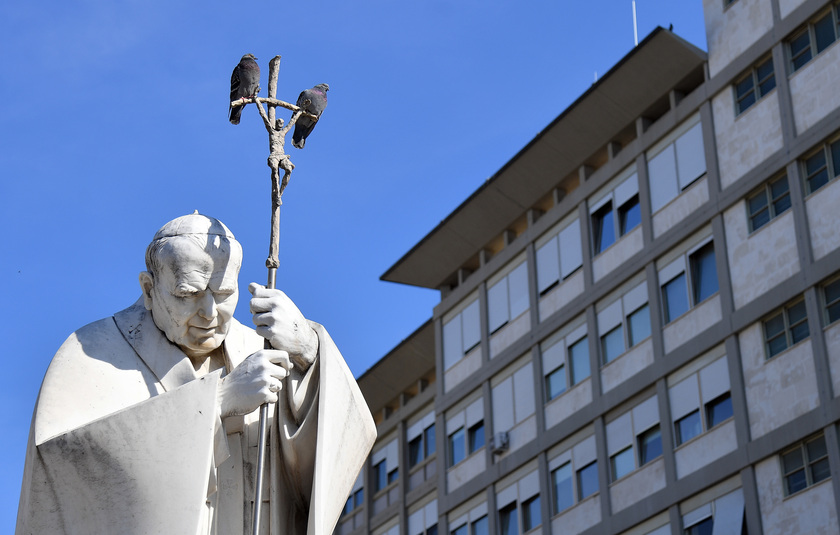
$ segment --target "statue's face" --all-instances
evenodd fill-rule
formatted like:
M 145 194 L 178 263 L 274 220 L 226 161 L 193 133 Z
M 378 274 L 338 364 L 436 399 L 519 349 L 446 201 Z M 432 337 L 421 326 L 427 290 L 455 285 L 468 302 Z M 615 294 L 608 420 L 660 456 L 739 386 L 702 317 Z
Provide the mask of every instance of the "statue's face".
M 203 357 L 220 347 L 230 327 L 231 319 L 238 300 L 237 276 L 241 262 L 241 254 L 238 248 L 232 251 L 229 243 L 210 235 L 209 240 L 217 240 L 218 247 L 203 248 L 188 239 L 176 239 L 169 242 L 161 252 L 161 272 L 155 275 L 150 291 L 144 291 L 154 322 L 165 334 L 169 340 L 177 345 L 190 357 Z

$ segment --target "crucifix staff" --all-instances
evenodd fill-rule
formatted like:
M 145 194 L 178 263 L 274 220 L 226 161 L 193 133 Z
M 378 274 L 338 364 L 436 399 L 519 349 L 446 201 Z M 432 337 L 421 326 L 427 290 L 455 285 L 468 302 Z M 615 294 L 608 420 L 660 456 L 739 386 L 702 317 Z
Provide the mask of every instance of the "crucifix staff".
M 255 103 L 269 136 L 269 146 L 270 152 L 267 163 L 271 170 L 272 194 L 272 207 L 269 252 L 266 262 L 268 273 L 266 288 L 276 289 L 276 272 L 279 265 L 279 240 L 280 208 L 282 204 L 282 195 L 289 181 L 294 165 L 284 150 L 286 135 L 301 117 L 305 116 L 317 122 L 319 117 L 308 112 L 298 106 L 276 99 L 278 76 L 281 56 L 277 55 L 269 62 L 269 76 L 268 99 L 255 96 L 236 100 L 230 103 L 231 109 L 251 103 Z M 257 535 L 259 531 L 262 502 L 262 494 L 267 440 L 268 404 L 264 403 L 260 408 L 258 458 L 252 528 L 252 534 Z M 288 124 L 284 125 L 283 119 L 275 117 L 277 106 L 288 109 L 293 112 Z M 271 349 L 270 341 L 265 340 L 265 349 Z M 262 104 L 269 106 L 267 113 Z M 282 178 L 280 172 L 281 168 L 283 172 Z

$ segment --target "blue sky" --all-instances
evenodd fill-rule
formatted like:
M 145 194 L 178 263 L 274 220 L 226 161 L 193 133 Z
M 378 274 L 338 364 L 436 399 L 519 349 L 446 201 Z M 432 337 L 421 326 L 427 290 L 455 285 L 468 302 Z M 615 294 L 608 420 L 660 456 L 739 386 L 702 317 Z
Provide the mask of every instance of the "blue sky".
M 0 257 L 5 306 L 0 315 L 0 333 L 5 342 L 6 372 L 0 379 L 0 401 L 6 409 L 7 435 L 0 449 L 7 466 L 0 481 L 0 533 L 13 532 L 30 420 L 40 382 L 54 352 L 74 329 L 131 305 L 139 296 L 138 273 L 143 270 L 145 246 L 162 223 L 196 209 L 225 221 L 243 245 L 245 256 L 240 278 L 242 291 L 250 281 L 264 282 L 270 208 L 267 136 L 254 107 L 246 109 L 239 127 L 226 121 L 230 72 L 243 53 L 255 53 L 262 67 L 264 88 L 271 56 L 282 54 L 278 97 L 293 102 L 300 91 L 321 82 L 330 83 L 329 106 L 302 152 L 287 145 L 296 168 L 284 198 L 278 282 L 308 318 L 325 324 L 357 377 L 428 319 L 440 295 L 435 291 L 382 282 L 381 275 L 633 47 L 631 0 L 502 2 L 470 0 L 383 1 L 287 3 L 162 2 L 158 0 L 4 2 L 0 8 L 0 123 L 3 141 L 0 147 L 0 221 L 10 245 Z M 637 0 L 639 40 L 661 25 L 706 50 L 701 0 Z M 247 292 L 241 298 L 235 317 L 249 325 Z

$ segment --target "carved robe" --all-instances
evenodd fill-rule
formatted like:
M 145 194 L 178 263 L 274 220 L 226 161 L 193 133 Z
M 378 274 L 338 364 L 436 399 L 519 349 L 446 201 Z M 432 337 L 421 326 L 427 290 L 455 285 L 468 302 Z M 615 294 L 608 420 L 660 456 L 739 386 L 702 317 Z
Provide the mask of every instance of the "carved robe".
M 27 451 L 16 534 L 166 533 L 226 535 L 251 532 L 258 435 L 258 413 L 221 419 L 215 392 L 222 370 L 198 377 L 189 358 L 158 329 L 140 300 L 128 309 L 79 329 L 66 340 L 50 364 L 36 403 Z M 311 323 L 319 338 L 319 355 L 305 375 L 293 372 L 284 382 L 279 403 L 270 405 L 269 441 L 260 534 L 329 535 L 375 438 L 375 426 L 357 384 L 324 327 Z M 228 372 L 263 345 L 263 339 L 234 319 L 223 345 Z

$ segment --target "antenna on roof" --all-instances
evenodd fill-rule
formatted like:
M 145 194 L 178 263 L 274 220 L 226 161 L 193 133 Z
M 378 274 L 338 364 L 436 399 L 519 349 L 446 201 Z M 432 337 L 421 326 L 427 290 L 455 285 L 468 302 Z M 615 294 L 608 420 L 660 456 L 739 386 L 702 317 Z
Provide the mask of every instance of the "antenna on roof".
M 635 0 L 632 0 L 633 25 L 635 46 L 638 46 L 638 32 L 637 23 L 636 8 L 636 4 Z

